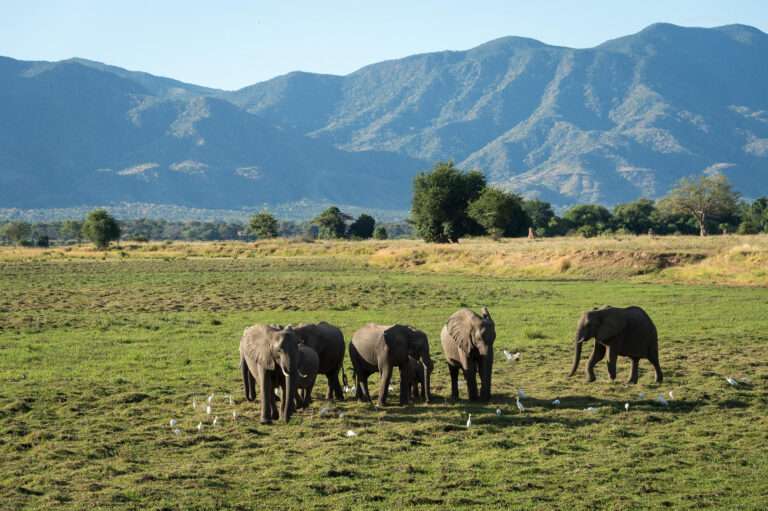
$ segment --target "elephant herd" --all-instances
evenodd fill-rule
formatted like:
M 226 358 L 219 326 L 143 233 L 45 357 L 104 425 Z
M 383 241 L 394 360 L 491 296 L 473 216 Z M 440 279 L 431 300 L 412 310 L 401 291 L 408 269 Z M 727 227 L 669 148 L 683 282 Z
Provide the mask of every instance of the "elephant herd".
M 240 341 L 240 360 L 246 399 L 253 402 L 256 398 L 256 381 L 260 389 L 261 409 L 260 422 L 266 425 L 279 418 L 287 422 L 294 411 L 309 406 L 317 374 L 325 375 L 328 383 L 327 400 L 343 400 L 348 381 L 343 366 L 346 344 L 341 329 L 325 322 L 315 324 L 281 325 L 256 325 L 246 328 Z M 370 323 L 355 331 L 348 347 L 353 371 L 356 399 L 372 402 L 367 379 L 374 373 L 380 373 L 380 386 L 377 398 L 378 406 L 385 406 L 394 368 L 398 368 L 400 376 L 399 401 L 402 406 L 419 397 L 428 403 L 431 399 L 430 382 L 434 364 L 430 356 L 428 337 L 424 332 L 408 325 L 382 325 Z M 664 378 L 659 364 L 657 331 L 650 317 L 639 307 L 620 308 L 605 306 L 584 313 L 579 321 L 574 342 L 574 361 L 570 376 L 578 370 L 583 343 L 594 338 L 595 346 L 587 365 L 587 381 L 595 381 L 594 366 L 608 354 L 608 369 L 611 380 L 615 380 L 617 356 L 623 356 L 631 358 L 632 366 L 629 383 L 637 383 L 639 358 L 650 360 L 655 370 L 657 384 Z M 448 318 L 440 333 L 442 349 L 448 366 L 451 382 L 450 400 L 459 400 L 459 370 L 463 374 L 470 401 L 490 401 L 494 352 L 493 345 L 496 337 L 495 324 L 487 308 L 483 307 L 480 314 L 466 308 L 459 309 Z M 282 399 L 278 408 L 278 388 Z

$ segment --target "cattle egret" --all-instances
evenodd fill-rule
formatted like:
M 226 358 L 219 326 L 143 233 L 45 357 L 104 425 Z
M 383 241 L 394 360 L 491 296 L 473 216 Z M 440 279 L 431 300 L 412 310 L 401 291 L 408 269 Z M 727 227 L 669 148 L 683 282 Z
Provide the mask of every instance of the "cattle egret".
M 192 407 L 194 411 L 197 407 L 197 404 L 195 398 L 193 398 L 192 401 Z
M 197 426 L 197 430 L 198 432 L 202 432 L 203 427 L 203 423 L 201 422 L 199 422 Z
M 394 391 L 394 387 L 393 385 L 389 385 L 388 388 L 388 389 L 390 392 Z
M 214 393 L 212 393 L 212 394 L 208 396 L 207 401 L 208 404 L 211 404 L 214 398 Z
M 630 405 L 628 402 L 626 403 L 625 403 L 624 407 L 627 412 L 629 411 Z
M 520 397 L 517 397 L 516 400 L 516 404 L 518 409 L 521 413 L 525 412 L 525 408 L 521 401 L 520 402 Z
M 523 389 L 518 389 L 517 392 L 518 397 L 521 399 L 525 399 L 526 397 L 526 395 Z
M 234 401 L 233 400 L 232 395 L 228 395 L 228 401 L 230 406 L 234 405 Z
M 467 429 L 468 428 L 471 427 L 472 423 L 471 418 L 471 414 L 469 414 L 468 417 L 466 424 Z
M 520 359 L 521 355 L 521 353 L 519 352 L 517 352 L 512 355 L 512 359 L 516 361 Z
M 218 418 L 219 417 L 215 416 L 212 422 L 212 425 L 215 426 L 216 426 L 218 422 Z
M 345 417 L 345 413 L 341 412 L 343 413 L 339 413 L 338 416 L 339 418 L 343 418 Z
M 596 411 L 596 408 L 591 406 L 585 409 L 585 411 L 589 412 L 593 412 Z
M 513 356 L 510 352 L 505 349 L 503 350 L 502 350 L 504 355 L 507 360 L 507 361 L 511 361 L 513 358 Z
M 496 409 L 496 414 L 497 416 L 501 416 L 502 414 L 502 410 L 499 408 Z
M 343 389 L 344 393 L 348 393 L 352 390 L 351 389 L 349 386 L 345 385 Z
M 212 407 L 209 405 L 207 405 L 206 408 L 206 413 L 207 415 L 211 415 L 212 411 Z
M 175 428 L 177 424 L 178 423 L 176 419 L 171 419 L 170 422 L 170 426 L 171 428 Z
M 659 394 L 659 395 L 656 399 L 657 402 L 663 406 L 668 406 L 668 402 L 667 401 L 662 394 Z
M 181 430 L 179 428 L 175 428 L 173 431 L 174 434 L 178 436 L 179 435 L 181 434 Z
M 237 418 L 237 411 L 235 410 L 232 411 L 232 416 L 233 420 L 236 420 Z
M 738 386 L 739 382 L 735 379 L 731 377 L 726 377 L 726 381 L 732 386 Z
M 561 402 L 560 401 L 559 399 L 556 399 L 552 401 L 552 404 L 555 406 L 559 406 Z
M 671 400 L 674 399 L 673 391 L 669 391 L 668 393 L 669 397 Z
M 640 398 L 638 399 L 642 399 L 641 400 L 645 398 L 645 393 L 641 392 L 638 397 Z
M 356 432 L 352 430 L 348 430 L 346 433 L 346 436 L 349 437 L 353 437 L 357 436 L 357 434 Z

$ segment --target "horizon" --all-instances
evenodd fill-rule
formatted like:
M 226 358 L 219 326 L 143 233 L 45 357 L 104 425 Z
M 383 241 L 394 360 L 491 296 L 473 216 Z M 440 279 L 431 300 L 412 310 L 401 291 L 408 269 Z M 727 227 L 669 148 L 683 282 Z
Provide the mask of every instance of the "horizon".
M 80 0 L 65 7 L 47 5 L 43 2 L 16 2 L 10 6 L 9 13 L 0 24 L 0 54 L 17 60 L 54 62 L 79 58 L 216 89 L 235 90 L 293 72 L 345 76 L 370 64 L 420 54 L 447 51 L 465 51 L 497 39 L 512 37 L 532 38 L 547 45 L 579 49 L 592 48 L 608 40 L 632 34 L 659 22 L 690 28 L 710 28 L 738 24 L 768 32 L 768 14 L 760 2 L 745 0 L 739 2 L 739 15 L 715 2 L 681 1 L 671 6 L 658 1 L 644 6 L 616 6 L 604 0 L 590 1 L 588 10 L 562 1 L 550 2 L 544 6 L 510 5 L 494 0 L 481 9 L 469 10 L 456 3 L 423 3 L 413 7 L 401 2 L 394 7 L 353 6 L 348 2 L 339 2 L 333 10 L 310 5 L 281 6 L 276 4 L 219 9 L 215 12 L 201 3 L 183 4 L 168 2 L 160 6 L 116 7 Z M 141 24 L 141 39 L 125 27 Z M 428 23 L 441 25 L 439 30 L 424 30 Z M 34 31 L 48 37 L 28 37 Z M 382 37 L 397 33 L 400 37 Z

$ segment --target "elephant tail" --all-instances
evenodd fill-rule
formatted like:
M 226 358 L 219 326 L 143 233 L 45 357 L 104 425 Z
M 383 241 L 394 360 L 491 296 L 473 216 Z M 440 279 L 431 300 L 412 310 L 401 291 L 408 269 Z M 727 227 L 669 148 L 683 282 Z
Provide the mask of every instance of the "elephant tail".
M 245 396 L 248 401 L 255 401 L 255 379 L 251 373 L 248 367 L 246 360 L 242 357 L 240 363 L 241 366 L 244 385 L 245 392 Z

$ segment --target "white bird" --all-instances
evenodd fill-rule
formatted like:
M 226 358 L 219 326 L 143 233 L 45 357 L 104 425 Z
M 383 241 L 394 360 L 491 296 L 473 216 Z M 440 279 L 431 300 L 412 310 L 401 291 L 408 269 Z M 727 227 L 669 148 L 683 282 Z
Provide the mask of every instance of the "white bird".
M 174 434 L 178 436 L 179 435 L 181 434 L 181 430 L 179 428 L 175 428 L 173 431 Z
M 467 429 L 468 428 L 471 427 L 472 423 L 471 418 L 471 414 L 469 414 L 468 417 L 466 424 Z
M 327 407 L 322 407 L 319 411 L 319 416 L 321 417 L 325 417 L 331 414 L 330 409 Z
M 236 420 L 237 418 L 237 411 L 235 410 L 232 411 L 232 416 L 233 420 Z
M 501 416 L 502 414 L 502 410 L 499 408 L 496 409 L 496 414 L 497 416 Z
M 352 430 L 348 430 L 346 433 L 346 436 L 349 437 L 353 437 L 357 436 L 357 434 L 356 432 Z
M 198 432 L 202 432 L 203 427 L 203 423 L 201 422 L 199 422 L 197 426 L 197 430 Z
M 206 413 L 207 415 L 211 415 L 212 411 L 212 407 L 209 405 L 207 405 L 206 408 Z
M 516 404 L 518 409 L 521 413 L 525 412 L 525 408 L 521 401 L 520 402 L 520 397 L 517 397 L 516 400 Z
M 669 397 L 671 400 L 674 399 L 673 391 L 669 391 L 668 393 Z
M 589 412 L 593 412 L 596 411 L 596 408 L 591 406 L 585 409 L 585 411 Z
M 562 403 L 560 402 L 559 398 L 552 401 L 552 405 L 557 406 L 558 406 Z
M 726 377 L 726 381 L 732 386 L 738 386 L 739 382 L 735 379 L 731 377 Z
M 192 407 L 194 411 L 197 407 L 197 404 L 195 398 L 193 398 L 192 401 Z
M 212 393 L 212 394 L 208 396 L 207 401 L 208 404 L 211 404 L 214 398 L 214 393 Z
M 657 402 L 663 406 L 668 406 L 668 402 L 661 393 L 656 399 Z
M 526 395 L 523 389 L 522 388 L 517 390 L 517 394 L 520 399 L 525 399 L 526 397 Z
M 389 385 L 388 388 L 388 389 L 390 392 L 394 391 L 394 387 L 393 385 Z
M 507 360 L 507 361 L 511 361 L 513 358 L 512 354 L 508 351 L 505 349 L 503 350 L 502 350 L 504 355 Z
M 234 405 L 234 402 L 231 394 L 229 395 L 228 396 L 228 401 L 230 406 Z
M 349 386 L 345 385 L 343 389 L 344 393 L 349 393 L 351 389 Z
M 177 424 L 178 423 L 176 419 L 171 419 L 170 422 L 170 426 L 171 428 L 175 428 Z
M 343 413 L 339 413 L 338 416 L 339 418 L 343 418 L 345 417 L 345 413 L 341 412 Z
M 521 353 L 519 352 L 517 352 L 512 355 L 512 359 L 516 361 L 520 359 L 521 355 Z
M 645 398 L 645 393 L 641 392 L 638 397 L 640 398 L 638 399 L 642 399 L 641 400 Z
M 215 426 L 216 426 L 218 422 L 218 418 L 219 417 L 215 416 L 212 422 L 212 425 Z
M 626 402 L 624 406 L 625 409 L 628 413 L 630 406 L 629 402 Z

